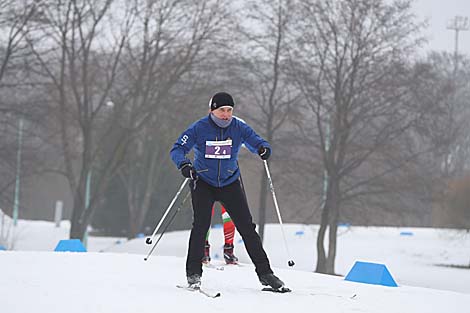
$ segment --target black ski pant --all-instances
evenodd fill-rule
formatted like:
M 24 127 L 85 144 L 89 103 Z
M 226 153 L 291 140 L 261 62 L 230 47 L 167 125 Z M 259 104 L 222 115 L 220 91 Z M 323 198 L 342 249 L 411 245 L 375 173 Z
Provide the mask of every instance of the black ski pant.
M 202 265 L 201 261 L 204 254 L 204 246 L 207 232 L 211 223 L 212 207 L 215 201 L 219 201 L 226 209 L 237 229 L 243 239 L 247 252 L 255 266 L 257 275 L 273 273 L 267 256 L 259 236 L 255 229 L 256 225 L 253 222 L 244 191 L 239 179 L 229 185 L 222 187 L 215 187 L 208 184 L 199 178 L 196 182 L 190 181 L 193 211 L 193 225 L 190 236 L 186 265 L 186 272 L 188 276 L 192 274 L 202 274 Z

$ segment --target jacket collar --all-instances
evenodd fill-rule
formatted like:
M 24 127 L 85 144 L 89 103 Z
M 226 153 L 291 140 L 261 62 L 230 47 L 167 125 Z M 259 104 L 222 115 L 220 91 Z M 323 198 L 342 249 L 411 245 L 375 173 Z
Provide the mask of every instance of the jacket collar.
M 219 129 L 223 129 L 225 130 L 229 128 L 233 125 L 235 118 L 236 117 L 232 117 L 232 121 L 228 127 L 224 128 L 221 127 L 216 124 L 212 119 L 210 115 L 212 114 L 210 112 L 207 117 L 207 120 L 208 118 L 210 124 L 215 127 Z

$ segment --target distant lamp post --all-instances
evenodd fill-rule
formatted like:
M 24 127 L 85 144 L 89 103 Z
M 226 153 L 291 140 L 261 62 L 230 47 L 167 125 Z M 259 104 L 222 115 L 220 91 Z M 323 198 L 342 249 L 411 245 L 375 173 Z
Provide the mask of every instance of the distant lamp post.
M 462 31 L 468 31 L 470 27 L 469 17 L 457 16 L 453 18 L 455 19 L 450 20 L 447 26 L 447 29 L 455 31 L 454 48 L 454 74 L 455 74 L 458 68 L 458 59 L 459 39 L 459 33 Z
M 92 169 L 90 169 L 87 174 L 86 180 L 85 197 L 85 211 L 89 210 L 91 195 L 91 183 L 92 173 Z M 88 229 L 86 228 L 84 232 L 84 234 L 82 242 L 85 247 L 86 248 L 87 248 L 88 238 Z
M 15 192 L 14 196 L 13 217 L 13 226 L 17 226 L 18 215 L 19 211 L 19 201 L 20 203 L 19 196 L 20 192 L 21 164 L 22 145 L 23 129 L 23 119 L 21 116 L 18 122 L 18 141 L 16 169 Z

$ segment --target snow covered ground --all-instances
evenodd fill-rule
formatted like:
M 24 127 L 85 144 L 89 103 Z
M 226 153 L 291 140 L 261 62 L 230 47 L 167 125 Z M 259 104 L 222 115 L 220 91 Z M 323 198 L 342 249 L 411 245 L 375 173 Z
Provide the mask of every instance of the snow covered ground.
M 385 264 L 399 285 L 395 288 L 350 282 L 339 276 L 314 274 L 316 226 L 288 224 L 284 227 L 292 258 L 297 263 L 292 269 L 287 266 L 288 259 L 280 230 L 277 225 L 269 225 L 265 233 L 265 246 L 276 273 L 294 292 L 285 294 L 263 292 L 239 237 L 236 237 L 236 253 L 242 262 L 242 266 L 225 266 L 221 268 L 205 268 L 203 276 L 203 289 L 223 294 L 220 298 L 212 299 L 174 287 L 185 282 L 184 265 L 189 231 L 166 233 L 148 262 L 143 260 L 149 249 L 144 238 L 128 241 L 121 238 L 89 237 L 87 253 L 52 252 L 60 239 L 67 239 L 69 224 L 63 221 L 59 229 L 49 222 L 20 220 L 15 232 L 13 251 L 0 251 L 0 313 L 68 312 L 72 313 L 167 312 L 312 312 L 330 313 L 343 312 L 391 313 L 402 312 L 434 312 L 459 313 L 468 312 L 470 305 L 470 270 L 435 265 L 467 265 L 470 261 L 470 235 L 464 232 L 434 229 L 361 227 L 340 227 L 335 271 L 339 274 L 346 275 L 356 260 Z M 222 265 L 220 258 L 223 237 L 221 228 L 211 230 L 212 257 L 214 265 Z

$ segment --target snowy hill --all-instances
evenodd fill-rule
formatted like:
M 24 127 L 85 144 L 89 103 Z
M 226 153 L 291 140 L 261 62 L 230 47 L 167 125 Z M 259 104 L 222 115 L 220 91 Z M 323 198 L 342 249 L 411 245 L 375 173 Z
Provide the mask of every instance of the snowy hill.
M 341 277 L 337 277 L 290 270 L 278 270 L 277 272 L 294 291 L 288 294 L 274 294 L 261 291 L 252 267 L 248 265 L 240 267 L 226 267 L 223 271 L 209 268 L 204 271 L 203 288 L 212 291 L 219 291 L 223 295 L 219 298 L 211 299 L 200 294 L 178 289 L 174 286 L 185 281 L 183 272 L 184 258 L 159 256 L 144 262 L 141 256 L 132 254 L 89 253 L 17 252 L 4 252 L 0 258 L 2 266 L 0 294 L 5 297 L 1 302 L 1 312 L 7 313 L 22 312 L 68 312 L 72 313 L 95 312 L 117 313 L 122 312 L 261 312 L 294 312 L 309 311 L 330 313 L 337 312 L 379 312 L 383 313 L 410 312 L 467 312 L 470 302 L 470 296 L 454 292 L 403 286 L 396 288 L 361 284 L 344 281 Z
M 315 257 L 314 244 L 316 226 L 286 225 L 289 247 L 297 264 L 293 269 L 286 267 L 287 259 L 279 230 L 276 225 L 269 225 L 265 235 L 265 246 L 278 275 L 294 292 L 286 294 L 274 294 L 260 291 L 261 286 L 237 236 L 235 251 L 242 261 L 242 266 L 223 266 L 217 257 L 222 243 L 221 229 L 213 229 L 211 234 L 212 254 L 216 267 L 204 269 L 203 288 L 211 292 L 220 292 L 223 296 L 213 299 L 175 287 L 185 282 L 184 267 L 188 231 L 166 233 L 149 261 L 142 260 L 149 249 L 142 238 L 129 241 L 117 238 L 89 238 L 89 253 L 64 253 L 52 252 L 59 239 L 67 239 L 68 223 L 63 223 L 59 229 L 49 222 L 20 221 L 15 234 L 15 251 L 0 251 L 0 313 L 68 312 L 72 313 L 167 312 L 298 312 L 302 311 L 327 313 L 344 312 L 424 312 L 464 313 L 470 306 L 470 270 L 438 266 L 434 264 L 467 264 L 470 253 L 470 238 L 454 231 L 427 229 L 406 229 L 408 236 L 401 236 L 402 228 L 341 228 L 338 243 L 337 272 L 345 275 L 356 260 L 385 263 L 400 286 L 396 288 L 350 282 L 339 276 L 320 275 L 312 272 Z

